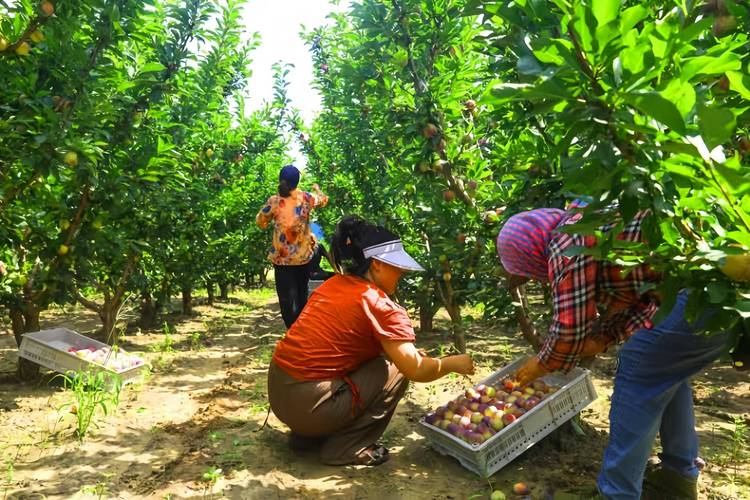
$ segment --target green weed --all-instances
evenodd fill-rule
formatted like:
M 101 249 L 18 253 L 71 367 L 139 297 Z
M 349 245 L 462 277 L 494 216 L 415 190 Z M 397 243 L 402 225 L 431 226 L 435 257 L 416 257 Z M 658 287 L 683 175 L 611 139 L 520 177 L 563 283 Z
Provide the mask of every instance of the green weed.
M 222 469 L 212 466 L 207 471 L 203 473 L 202 478 L 206 484 L 204 488 L 203 497 L 205 499 L 208 492 L 209 498 L 213 498 L 213 489 L 217 481 L 223 477 Z
M 76 427 L 75 434 L 79 441 L 83 441 L 91 425 L 94 421 L 98 409 L 106 416 L 110 410 L 118 407 L 122 384 L 121 378 L 106 371 L 93 372 L 87 371 L 85 372 L 70 372 L 64 375 L 57 375 L 63 379 L 65 389 L 72 392 L 73 398 L 61 407 L 69 408 L 76 418 Z

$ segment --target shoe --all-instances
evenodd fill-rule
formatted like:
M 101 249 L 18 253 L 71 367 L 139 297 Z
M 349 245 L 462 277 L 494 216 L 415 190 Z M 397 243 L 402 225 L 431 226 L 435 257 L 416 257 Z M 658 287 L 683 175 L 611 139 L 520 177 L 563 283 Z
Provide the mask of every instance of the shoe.
M 665 466 L 658 466 L 646 472 L 643 484 L 642 500 L 662 500 L 666 499 L 675 500 L 698 500 L 697 479 L 684 476 L 673 470 Z
M 381 445 L 373 444 L 361 452 L 354 463 L 354 465 L 376 466 L 386 462 L 389 458 L 389 450 Z

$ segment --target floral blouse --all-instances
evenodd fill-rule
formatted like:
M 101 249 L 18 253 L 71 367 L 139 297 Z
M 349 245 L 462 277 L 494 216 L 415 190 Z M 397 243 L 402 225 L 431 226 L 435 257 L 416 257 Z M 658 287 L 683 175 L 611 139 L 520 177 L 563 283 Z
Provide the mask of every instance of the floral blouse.
M 258 213 L 256 217 L 256 224 L 264 230 L 272 219 L 274 223 L 274 230 L 272 246 L 268 254 L 268 259 L 275 265 L 304 265 L 310 261 L 317 244 L 316 240 L 310 229 L 309 216 L 313 208 L 325 206 L 328 202 L 328 197 L 319 191 L 315 194 L 298 190 L 294 190 L 287 199 L 277 195 L 270 197 Z

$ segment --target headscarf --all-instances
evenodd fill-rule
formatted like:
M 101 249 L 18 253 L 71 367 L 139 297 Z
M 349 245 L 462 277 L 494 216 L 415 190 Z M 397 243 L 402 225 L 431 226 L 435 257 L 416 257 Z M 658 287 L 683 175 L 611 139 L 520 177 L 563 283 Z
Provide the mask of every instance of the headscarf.
M 519 213 L 509 218 L 503 226 L 497 238 L 497 247 L 498 255 L 505 270 L 511 274 L 523 276 L 541 281 L 548 281 L 548 245 L 554 231 L 562 220 L 566 212 L 560 209 L 542 208 Z

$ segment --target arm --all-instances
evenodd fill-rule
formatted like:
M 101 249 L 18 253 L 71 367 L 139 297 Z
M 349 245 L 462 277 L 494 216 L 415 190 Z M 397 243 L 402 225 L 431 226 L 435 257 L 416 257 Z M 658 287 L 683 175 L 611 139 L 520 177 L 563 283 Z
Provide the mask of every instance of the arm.
M 424 356 L 420 353 L 412 342 L 382 340 L 381 344 L 386 354 L 407 379 L 416 382 L 430 382 L 440 378 L 449 373 L 453 372 L 461 374 L 474 374 L 474 367 L 471 358 L 465 354 L 445 357 L 437 359 Z
M 595 300 L 597 263 L 591 258 L 583 256 L 564 258 L 561 254 L 552 260 L 553 275 L 558 277 L 552 284 L 553 320 L 546 338 L 538 355 L 532 358 L 517 372 L 516 377 L 519 383 L 524 385 L 547 373 L 558 370 L 568 371 L 576 366 L 580 358 L 600 347 L 590 344 L 586 346 L 586 337 L 592 329 L 597 313 Z
M 321 207 L 325 207 L 329 201 L 329 197 L 323 193 L 320 189 L 319 185 L 317 183 L 312 186 L 314 192 L 313 197 L 313 206 L 316 208 Z
M 259 228 L 263 229 L 267 228 L 269 223 L 273 218 L 273 206 L 271 202 L 271 198 L 266 202 L 266 203 L 261 209 L 256 216 L 256 224 Z

